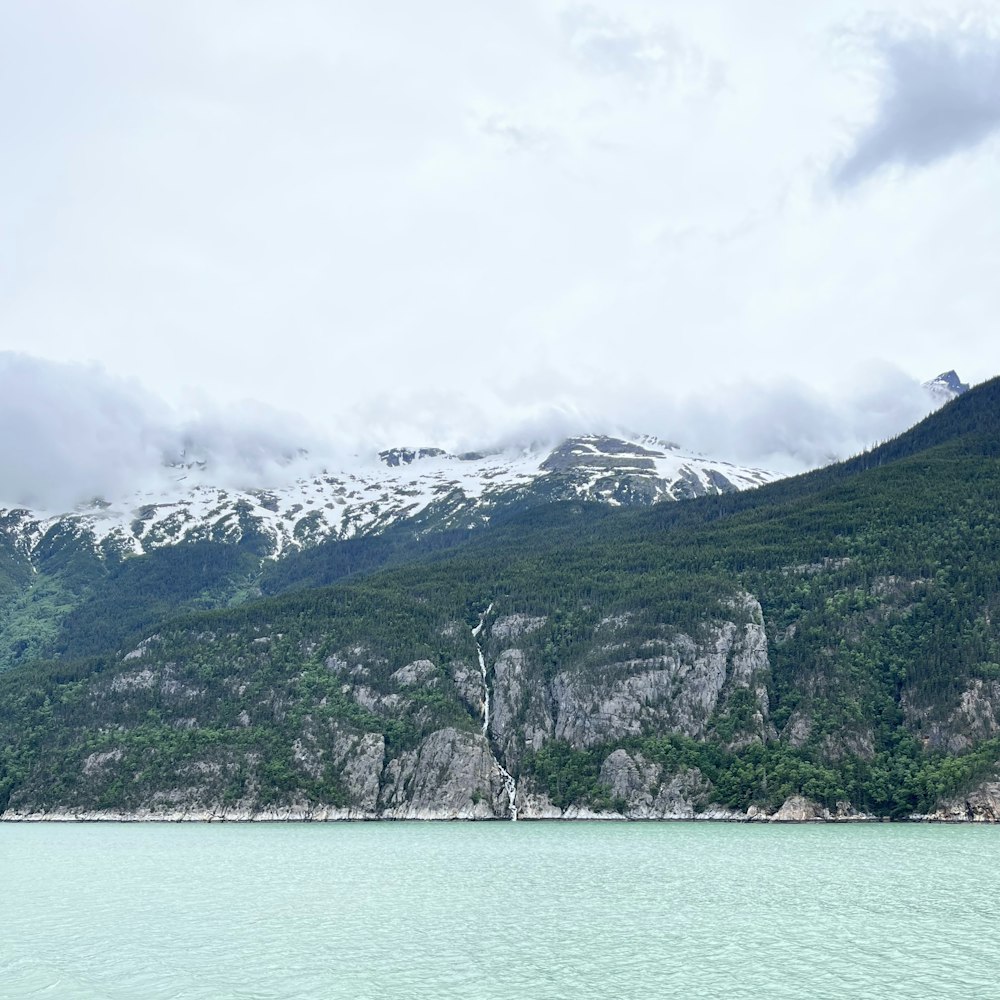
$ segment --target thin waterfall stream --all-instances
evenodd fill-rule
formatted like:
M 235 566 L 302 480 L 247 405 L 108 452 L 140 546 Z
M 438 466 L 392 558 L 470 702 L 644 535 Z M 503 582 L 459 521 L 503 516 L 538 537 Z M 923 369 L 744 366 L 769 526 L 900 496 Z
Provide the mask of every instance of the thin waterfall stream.
M 515 780 L 500 761 L 490 739 L 490 695 L 487 666 L 484 653 L 479 638 L 488 615 L 493 611 L 492 602 L 480 617 L 478 625 L 471 630 L 476 641 L 476 645 L 480 670 L 483 682 L 483 717 L 482 732 L 490 748 L 494 761 L 500 772 L 508 797 L 511 821 L 517 821 L 516 786 Z

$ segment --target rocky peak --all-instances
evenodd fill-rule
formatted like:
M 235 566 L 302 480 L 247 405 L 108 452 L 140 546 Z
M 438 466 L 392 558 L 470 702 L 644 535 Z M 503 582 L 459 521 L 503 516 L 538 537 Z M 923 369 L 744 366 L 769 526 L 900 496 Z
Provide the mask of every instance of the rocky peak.
M 967 391 L 971 386 L 961 381 L 955 370 L 949 370 L 924 383 L 923 387 L 936 397 L 944 401 L 948 401 Z
M 676 446 L 648 439 L 644 444 L 602 435 L 585 435 L 566 439 L 542 462 L 541 468 L 547 471 L 564 471 L 577 468 L 588 469 L 631 468 L 654 469 L 653 459 L 664 458 L 668 450 L 673 450 Z M 646 447 L 651 443 L 659 444 L 658 448 Z
M 446 456 L 446 452 L 442 449 L 433 447 L 413 449 L 401 447 L 379 451 L 379 458 L 383 464 L 391 468 L 395 468 L 404 465 L 409 465 L 416 461 L 428 458 L 434 458 Z

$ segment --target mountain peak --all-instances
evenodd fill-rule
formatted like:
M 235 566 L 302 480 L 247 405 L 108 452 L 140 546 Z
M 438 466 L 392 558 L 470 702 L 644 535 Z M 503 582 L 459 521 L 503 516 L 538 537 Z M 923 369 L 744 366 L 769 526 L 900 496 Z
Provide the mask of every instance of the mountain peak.
M 945 401 L 952 399 L 965 392 L 970 388 L 969 384 L 962 382 L 955 370 L 949 370 L 924 383 L 923 387 L 929 391 L 935 396 Z

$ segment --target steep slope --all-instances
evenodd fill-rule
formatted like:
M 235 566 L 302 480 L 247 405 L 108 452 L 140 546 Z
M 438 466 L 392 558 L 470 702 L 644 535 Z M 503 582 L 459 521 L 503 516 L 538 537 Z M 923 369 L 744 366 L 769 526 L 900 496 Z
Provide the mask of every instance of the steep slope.
M 509 774 L 519 816 L 580 815 L 595 810 L 638 816 L 855 814 L 902 816 L 933 811 L 987 818 L 995 804 L 987 783 L 1000 773 L 1000 521 L 994 503 L 1000 489 L 1000 380 L 972 390 L 904 436 L 851 463 L 747 493 L 635 511 L 573 501 L 527 509 L 457 548 L 344 584 L 157 625 L 136 647 L 82 661 L 12 671 L 0 678 L 3 795 L 10 815 L 60 809 L 165 815 L 510 816 Z

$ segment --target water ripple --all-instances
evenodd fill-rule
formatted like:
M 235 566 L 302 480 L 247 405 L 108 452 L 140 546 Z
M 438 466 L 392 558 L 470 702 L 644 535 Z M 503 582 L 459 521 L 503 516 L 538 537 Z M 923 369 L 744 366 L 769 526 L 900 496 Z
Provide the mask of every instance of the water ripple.
M 221 825 L 41 825 L 0 827 L 1 916 L 0 997 L 72 1000 L 312 1000 L 316 998 L 466 998 L 742 997 L 940 998 L 996 995 L 996 927 L 1000 925 L 1000 828 L 931 826 L 773 827 L 688 824 L 493 824 Z

